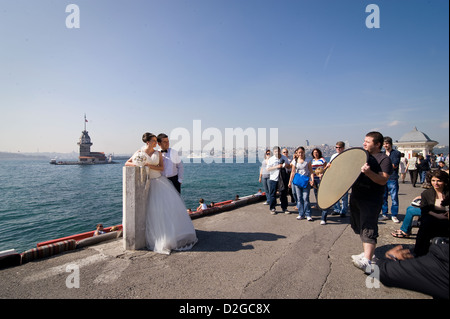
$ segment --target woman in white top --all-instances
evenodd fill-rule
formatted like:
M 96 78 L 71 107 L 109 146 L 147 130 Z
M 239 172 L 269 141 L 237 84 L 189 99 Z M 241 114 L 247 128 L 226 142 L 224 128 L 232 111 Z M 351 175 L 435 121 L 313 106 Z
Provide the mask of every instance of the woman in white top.
M 413 153 L 411 158 L 408 161 L 408 165 L 407 169 L 408 169 L 412 185 L 413 185 L 414 188 L 416 185 L 418 174 L 418 170 L 416 165 L 418 161 L 417 162 L 418 158 L 417 159 L 418 154 L 417 153 Z
M 315 148 L 311 153 L 312 158 L 311 163 L 311 165 L 313 172 L 318 168 L 321 167 L 324 169 L 326 168 L 327 164 L 326 160 L 323 158 L 321 150 L 317 148 Z M 317 202 L 317 194 L 319 185 L 321 180 L 318 175 L 314 174 L 314 192 L 316 200 Z
M 263 184 L 263 188 L 266 196 L 266 200 L 264 204 L 267 205 L 269 204 L 269 182 L 270 174 L 267 170 L 267 161 L 271 156 L 271 151 L 267 148 L 264 159 L 261 165 L 259 177 L 259 182 Z
M 145 145 L 132 156 L 125 164 L 127 166 L 145 166 L 149 168 L 148 174 L 150 179 L 150 183 L 146 208 L 146 240 L 147 248 L 158 253 L 170 254 L 171 250 L 187 250 L 192 248 L 197 241 L 196 233 L 191 220 L 188 214 L 183 200 L 178 192 L 170 181 L 160 173 L 164 170 L 163 159 L 161 153 L 155 149 L 157 142 L 156 136 L 150 133 L 145 133 L 142 139 Z
M 307 221 L 312 221 L 311 213 L 311 209 L 309 200 L 310 190 L 314 182 L 314 174 L 312 168 L 311 163 L 305 160 L 305 149 L 302 147 L 298 147 L 295 151 L 293 160 L 291 163 L 291 173 L 288 186 L 292 188 L 296 195 L 297 205 L 299 216 L 296 218 L 299 220 L 304 219 L 306 214 Z M 294 177 L 296 173 L 310 177 L 309 178 L 309 182 L 305 188 L 302 188 L 292 183 Z
M 402 180 L 402 183 L 406 182 L 405 181 L 406 173 L 408 165 L 408 161 L 406 158 L 404 153 L 401 153 L 401 159 L 399 165 L 399 170 L 400 176 Z

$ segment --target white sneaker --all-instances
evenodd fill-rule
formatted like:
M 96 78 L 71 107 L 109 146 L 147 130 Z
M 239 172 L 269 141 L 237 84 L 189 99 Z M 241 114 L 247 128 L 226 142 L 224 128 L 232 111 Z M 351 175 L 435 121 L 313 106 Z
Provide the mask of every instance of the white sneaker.
M 313 218 L 311 217 L 307 217 L 307 221 L 313 221 Z
M 359 259 L 353 260 L 353 265 L 362 270 L 367 274 L 371 274 L 373 271 L 373 267 L 371 261 L 364 257 Z
M 305 218 L 301 216 L 297 216 L 296 218 L 297 220 L 301 220 Z
M 285 210 L 284 212 L 285 214 L 289 214 L 291 213 L 287 210 Z
M 364 252 L 361 253 L 357 255 L 353 255 L 351 256 L 352 260 L 358 260 L 364 258 Z M 374 254 L 372 257 L 372 264 L 373 262 L 374 264 L 373 260 L 376 258 Z
M 391 218 L 394 223 L 400 223 L 399 219 L 395 216 L 392 216 Z
M 272 209 L 271 212 L 272 215 L 275 215 L 276 213 L 275 209 Z
M 352 260 L 352 261 L 360 259 L 364 257 L 364 252 L 361 253 L 357 255 L 353 255 L 351 256 Z
M 326 225 L 326 222 L 323 220 L 321 220 L 320 225 Z
M 380 221 L 384 221 L 390 219 L 385 215 L 381 214 L 381 215 L 378 220 Z

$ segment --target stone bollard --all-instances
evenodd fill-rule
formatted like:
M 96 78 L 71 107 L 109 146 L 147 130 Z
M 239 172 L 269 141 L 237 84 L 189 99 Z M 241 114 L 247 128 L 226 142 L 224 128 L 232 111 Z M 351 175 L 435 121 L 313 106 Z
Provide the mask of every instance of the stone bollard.
M 146 219 L 146 204 L 150 180 L 147 173 L 147 168 L 133 167 L 123 166 L 123 227 L 124 249 L 129 250 L 133 250 L 144 249 L 146 246 L 145 231 Z

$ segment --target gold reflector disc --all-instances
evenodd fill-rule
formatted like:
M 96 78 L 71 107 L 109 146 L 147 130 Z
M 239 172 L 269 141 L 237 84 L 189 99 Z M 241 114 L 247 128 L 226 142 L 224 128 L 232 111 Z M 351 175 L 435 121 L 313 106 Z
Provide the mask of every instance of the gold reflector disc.
M 317 202 L 319 207 L 324 210 L 327 209 L 336 203 L 353 185 L 361 173 L 361 168 L 368 160 L 368 152 L 361 148 L 351 148 L 344 151 L 334 158 L 329 168 L 325 172 L 319 185 Z

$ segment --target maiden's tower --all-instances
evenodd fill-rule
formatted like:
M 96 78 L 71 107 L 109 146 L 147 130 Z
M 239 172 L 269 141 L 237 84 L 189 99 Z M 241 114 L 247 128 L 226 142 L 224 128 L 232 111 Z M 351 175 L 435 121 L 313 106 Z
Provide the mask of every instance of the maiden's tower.
M 88 122 L 85 114 L 84 119 L 84 128 L 77 144 L 79 147 L 79 156 L 78 161 L 56 161 L 56 159 L 52 159 L 50 162 L 51 164 L 64 165 L 87 164 L 104 164 L 115 163 L 110 160 L 112 159 L 107 159 L 104 152 L 91 152 L 91 147 L 93 144 L 86 128 L 86 123 Z
M 106 163 L 107 159 L 104 152 L 91 152 L 90 148 L 93 144 L 87 130 L 86 131 L 86 126 L 87 120 L 85 114 L 84 129 L 78 143 L 79 147 L 79 162 L 82 164 L 95 164 Z

